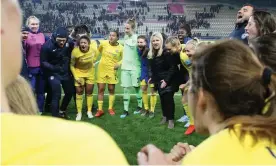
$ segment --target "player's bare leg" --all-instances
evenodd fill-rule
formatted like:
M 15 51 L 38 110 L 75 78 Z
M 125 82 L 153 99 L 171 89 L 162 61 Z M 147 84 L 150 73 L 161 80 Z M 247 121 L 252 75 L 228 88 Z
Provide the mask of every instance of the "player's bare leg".
M 144 109 L 142 113 L 141 112 L 141 116 L 145 116 L 149 114 L 149 110 L 148 97 L 148 87 L 147 85 L 143 85 L 141 86 L 142 94 L 142 99 L 144 107 Z
M 88 118 L 93 118 L 92 112 L 93 98 L 93 94 L 94 84 L 86 84 L 85 93 L 86 93 L 87 109 L 87 114 Z
M 76 86 L 76 100 L 77 114 L 76 121 L 80 121 L 82 117 L 82 112 L 83 98 L 84 86 L 82 85 L 78 86 Z
M 109 98 L 109 106 L 108 110 L 110 115 L 115 115 L 115 111 L 113 107 L 114 106 L 115 96 L 115 84 L 108 84 Z

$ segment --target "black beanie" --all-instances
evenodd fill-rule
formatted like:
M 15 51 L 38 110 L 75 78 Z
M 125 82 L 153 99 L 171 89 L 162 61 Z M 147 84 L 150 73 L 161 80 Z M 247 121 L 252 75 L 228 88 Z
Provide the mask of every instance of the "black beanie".
M 25 31 L 29 31 L 29 28 L 25 26 L 23 26 L 21 30 L 21 32 Z
M 55 35 L 55 37 L 63 38 L 67 38 L 68 36 L 68 32 L 66 28 L 64 27 L 61 27 L 57 28 Z

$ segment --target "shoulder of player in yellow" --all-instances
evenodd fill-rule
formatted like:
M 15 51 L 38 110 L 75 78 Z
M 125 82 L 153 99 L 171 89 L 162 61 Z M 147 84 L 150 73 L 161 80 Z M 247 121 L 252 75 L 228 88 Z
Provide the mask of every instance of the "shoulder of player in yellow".
M 27 164 L 34 165 L 41 164 L 46 165 L 51 164 L 58 165 L 60 164 L 65 165 L 74 164 L 78 165 L 83 164 L 95 165 L 104 164 L 109 165 L 113 164 L 120 165 L 128 165 L 127 161 L 124 155 L 113 139 L 103 130 L 96 126 L 86 123 L 79 123 L 46 117 L 36 116 L 21 116 L 13 114 L 3 113 L 1 115 L 2 124 L 1 128 L 2 132 L 2 145 L 1 149 L 2 153 L 2 159 L 1 164 L 11 164 L 18 165 Z M 17 138 L 21 138 L 19 143 Z M 106 156 L 108 156 L 108 160 L 106 160 Z

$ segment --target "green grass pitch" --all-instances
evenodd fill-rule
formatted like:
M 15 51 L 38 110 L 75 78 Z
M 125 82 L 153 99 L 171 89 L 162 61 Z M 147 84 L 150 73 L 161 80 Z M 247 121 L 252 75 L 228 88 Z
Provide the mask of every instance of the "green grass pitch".
M 159 123 L 161 119 L 162 114 L 159 96 L 158 95 L 158 99 L 155 112 L 155 116 L 152 120 L 147 117 L 142 117 L 139 115 L 134 115 L 133 112 L 136 109 L 137 105 L 136 97 L 132 95 L 130 105 L 130 115 L 124 119 L 120 119 L 120 115 L 123 111 L 123 95 L 122 97 L 123 90 L 119 83 L 116 87 L 116 94 L 117 94 L 114 107 L 117 115 L 113 116 L 109 115 L 107 111 L 108 107 L 108 97 L 109 96 L 105 95 L 104 102 L 104 107 L 105 115 L 99 118 L 88 119 L 85 113 L 86 107 L 85 100 L 84 100 L 82 121 L 83 121 L 99 126 L 110 134 L 122 150 L 124 153 L 130 165 L 136 165 L 137 163 L 136 156 L 140 149 L 144 146 L 149 143 L 155 144 L 165 152 L 169 152 L 172 147 L 178 142 L 187 142 L 193 145 L 197 145 L 206 138 L 195 133 L 189 136 L 184 135 L 185 128 L 184 127 L 184 123 L 175 122 L 175 129 L 168 129 L 166 125 L 160 125 Z M 175 116 L 175 121 L 183 115 L 183 108 L 182 108 L 180 92 L 175 94 L 175 103 L 176 107 Z M 68 108 L 68 113 L 70 120 L 74 121 L 76 116 L 76 109 L 72 100 Z M 94 89 L 94 104 L 97 104 L 97 86 Z M 97 141 L 92 139 L 91 137 L 91 141 Z

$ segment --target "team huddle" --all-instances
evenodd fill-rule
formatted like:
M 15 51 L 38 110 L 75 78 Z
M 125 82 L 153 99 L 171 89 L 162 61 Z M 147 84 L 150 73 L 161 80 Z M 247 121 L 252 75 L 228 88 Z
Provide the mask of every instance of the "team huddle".
M 37 98 L 37 102 L 41 114 L 46 108 L 51 110 L 53 116 L 67 118 L 66 111 L 72 97 L 74 98 L 77 112 L 76 119 L 79 122 L 82 118 L 82 114 L 84 95 L 86 100 L 88 118 L 99 117 L 104 115 L 103 105 L 104 93 L 107 84 L 109 94 L 108 97 L 108 114 L 115 115 L 114 103 L 115 99 L 115 86 L 120 81 L 124 91 L 123 100 L 124 107 L 120 118 L 126 118 L 129 114 L 130 92 L 132 87 L 134 88 L 137 100 L 137 109 L 133 112 L 142 116 L 154 117 L 155 106 L 157 102 L 157 92 L 159 93 L 163 116 L 161 124 L 168 122 L 168 128 L 174 128 L 174 114 L 175 110 L 174 99 L 174 93 L 181 89 L 183 96 L 183 107 L 187 115 L 184 115 L 184 122 L 187 122 L 185 126 L 189 128 L 187 134 L 193 133 L 194 129 L 192 117 L 189 113 L 187 103 L 187 95 L 188 81 L 191 64 L 191 58 L 199 41 L 196 39 L 186 39 L 186 46 L 185 48 L 184 37 L 187 27 L 180 27 L 179 33 L 178 37 L 167 37 L 160 33 L 153 33 L 148 41 L 147 36 L 135 34 L 136 23 L 134 19 L 127 20 L 125 27 L 125 36 L 122 42 L 119 41 L 119 32 L 110 30 L 109 39 L 105 41 L 97 41 L 91 40 L 91 34 L 88 27 L 85 25 L 76 26 L 70 33 L 65 27 L 59 27 L 52 35 L 51 39 L 47 39 L 39 29 L 39 19 L 34 16 L 30 16 L 27 20 L 26 26 L 22 30 L 22 34 L 23 38 L 22 47 L 24 54 L 23 68 L 21 74 L 30 81 Z M 98 87 L 98 108 L 95 115 L 92 114 L 93 100 L 93 90 L 96 83 Z M 62 93 L 63 88 L 64 96 L 60 105 L 59 105 Z M 118 78 L 118 70 L 121 69 L 121 78 Z M 46 102 L 43 94 L 47 93 Z M 150 97 L 148 95 L 148 91 L 150 91 Z M 150 104 L 147 102 L 150 98 Z
M 249 5 L 242 7 L 237 16 L 237 25 L 232 36 L 242 37 L 242 27 L 248 36 L 246 44 L 240 41 L 227 39 L 210 44 L 189 38 L 189 31 L 184 25 L 179 28 L 178 37 L 173 36 L 166 38 L 159 31 L 150 35 L 150 40 L 146 41 L 144 36 L 136 36 L 134 30 L 135 20 L 127 20 L 125 27 L 125 40 L 119 45 L 117 32 L 111 31 L 109 40 L 104 42 L 91 41 L 87 26 L 78 26 L 69 34 L 66 28 L 60 27 L 53 33 L 51 39 L 47 39 L 39 30 L 39 20 L 33 16 L 27 20 L 27 26 L 20 34 L 22 14 L 17 1 L 3 0 L 1 4 L 1 39 L 6 42 L 1 42 L 1 165 L 8 165 L 43 165 L 70 165 L 101 165 L 127 165 L 135 163 L 126 159 L 133 154 L 127 147 L 124 152 L 108 132 L 96 125 L 63 120 L 46 116 L 37 116 L 38 109 L 43 112 L 43 105 L 50 107 L 53 116 L 66 118 L 66 110 L 69 102 L 74 96 L 78 113 L 76 119 L 81 121 L 82 117 L 81 110 L 84 90 L 86 95 L 87 105 L 87 116 L 92 118 L 92 99 L 93 86 L 97 83 L 102 95 L 107 83 L 110 95 L 109 104 L 109 113 L 113 115 L 118 112 L 113 109 L 114 99 L 114 91 L 116 83 L 121 82 L 124 89 L 124 110 L 120 118 L 128 118 L 129 89 L 134 87 L 137 96 L 138 108 L 134 113 L 154 118 L 154 107 L 143 101 L 148 88 L 151 92 L 152 103 L 156 103 L 156 94 L 159 94 L 162 112 L 161 124 L 168 124 L 168 128 L 174 128 L 174 94 L 180 89 L 182 93 L 182 101 L 186 114 L 179 120 L 184 121 L 189 120 L 189 126 L 185 134 L 193 132 L 195 126 L 197 134 L 211 135 L 195 147 L 192 142 L 181 142 L 186 140 L 180 140 L 166 153 L 164 144 L 159 148 L 152 144 L 148 144 L 142 147 L 138 141 L 138 137 L 132 140 L 129 145 L 141 146 L 140 150 L 136 149 L 137 155 L 136 159 L 139 165 L 242 165 L 276 165 L 276 111 L 275 107 L 276 87 L 276 22 L 270 13 L 263 11 L 254 11 Z M 142 130 L 137 136 L 146 136 L 152 138 L 141 137 L 140 140 L 151 141 L 159 137 L 166 137 L 163 133 L 159 134 L 150 129 L 145 134 Z M 101 116 L 105 113 L 102 109 L 102 97 L 98 95 L 99 108 L 95 116 Z M 248 23 L 239 21 L 244 17 L 243 13 L 248 13 Z M 36 102 L 29 83 L 30 82 L 37 98 Z M 117 70 L 121 70 L 121 79 L 117 78 Z M 62 88 L 64 96 L 60 105 Z M 21 47 L 25 59 L 21 59 Z M 136 133 L 139 126 L 130 131 Z M 121 143 L 125 144 L 129 140 L 124 139 Z M 169 136 L 173 137 L 174 133 L 170 131 Z M 169 141 L 165 138 L 165 143 L 169 145 Z M 21 66 L 23 62 L 23 67 L 19 76 Z M 188 35 L 183 35 L 185 30 Z M 43 99 L 46 92 L 47 98 Z

